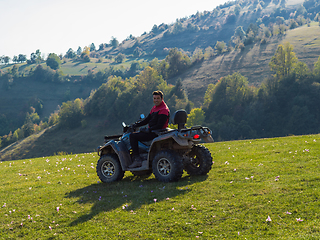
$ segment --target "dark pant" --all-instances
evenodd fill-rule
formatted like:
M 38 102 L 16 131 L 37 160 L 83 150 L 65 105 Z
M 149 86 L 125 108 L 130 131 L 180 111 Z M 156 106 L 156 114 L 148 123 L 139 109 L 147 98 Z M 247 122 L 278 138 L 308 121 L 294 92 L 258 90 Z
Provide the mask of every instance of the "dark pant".
M 132 155 L 139 155 L 139 151 L 138 142 L 141 141 L 150 141 L 154 139 L 154 138 L 158 136 L 154 133 L 134 132 L 136 133 L 130 133 L 130 143 L 132 150 Z

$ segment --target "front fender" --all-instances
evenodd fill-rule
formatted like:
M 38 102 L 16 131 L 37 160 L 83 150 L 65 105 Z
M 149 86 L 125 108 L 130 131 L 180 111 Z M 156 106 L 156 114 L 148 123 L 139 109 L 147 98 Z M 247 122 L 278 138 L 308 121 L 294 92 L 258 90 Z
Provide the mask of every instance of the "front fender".
M 98 148 L 98 154 L 99 156 L 110 153 L 115 153 L 118 157 L 120 164 L 123 170 L 126 170 L 127 166 L 131 164 L 131 158 L 129 152 L 126 147 L 124 143 L 121 141 L 116 141 L 112 140 L 108 142 L 103 146 Z

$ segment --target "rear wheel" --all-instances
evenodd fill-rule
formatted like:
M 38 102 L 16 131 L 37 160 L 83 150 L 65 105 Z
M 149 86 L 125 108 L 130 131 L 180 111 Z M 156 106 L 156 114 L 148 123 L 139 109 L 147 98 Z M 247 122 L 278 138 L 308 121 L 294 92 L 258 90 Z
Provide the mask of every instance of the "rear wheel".
M 170 182 L 177 181 L 181 178 L 183 171 L 183 164 L 182 160 L 175 152 L 168 150 L 164 150 L 157 153 L 152 162 L 152 166 L 153 172 L 155 176 L 159 181 L 166 182 Z
M 188 174 L 193 175 L 205 175 L 211 170 L 212 164 L 212 157 L 210 151 L 205 147 L 201 145 L 194 145 L 189 154 L 188 155 L 188 159 L 184 167 Z
M 111 182 L 118 181 L 122 179 L 124 175 L 124 171 L 122 169 L 119 161 L 116 155 L 112 154 L 107 154 L 109 155 L 102 155 L 98 161 L 96 168 L 97 174 L 100 180 L 105 183 Z

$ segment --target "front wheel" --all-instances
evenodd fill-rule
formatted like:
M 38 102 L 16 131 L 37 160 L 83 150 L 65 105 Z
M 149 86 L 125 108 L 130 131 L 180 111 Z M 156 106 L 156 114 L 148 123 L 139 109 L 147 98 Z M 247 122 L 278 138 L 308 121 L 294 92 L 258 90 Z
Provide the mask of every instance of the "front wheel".
M 124 172 L 121 167 L 120 163 L 116 155 L 112 154 L 107 154 L 109 155 L 102 155 L 98 161 L 96 168 L 96 171 L 99 178 L 102 182 L 107 183 L 121 180 L 124 176 Z
M 166 182 L 170 182 L 177 181 L 181 178 L 183 171 L 183 164 L 182 160 L 175 152 L 168 150 L 164 150 L 157 153 L 152 162 L 152 166 L 153 172 L 155 176 L 159 181 Z
M 211 170 L 212 164 L 212 157 L 210 151 L 205 147 L 201 145 L 194 145 L 189 154 L 188 155 L 188 159 L 185 163 L 184 169 L 186 170 L 188 174 L 193 175 L 205 175 Z

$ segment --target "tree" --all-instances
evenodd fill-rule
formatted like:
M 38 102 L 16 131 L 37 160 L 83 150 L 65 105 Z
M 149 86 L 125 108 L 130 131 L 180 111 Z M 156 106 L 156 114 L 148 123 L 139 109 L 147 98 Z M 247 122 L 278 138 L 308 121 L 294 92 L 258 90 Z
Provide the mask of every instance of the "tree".
M 66 52 L 66 57 L 69 58 L 75 58 L 76 57 L 76 53 L 74 52 L 72 48 L 68 48 L 70 49 Z
M 86 46 L 85 46 L 82 53 L 83 54 L 89 55 L 90 53 L 90 48 Z
M 248 83 L 247 79 L 239 73 L 234 73 L 234 74 L 222 78 L 218 82 L 214 87 L 214 89 L 211 85 L 206 96 L 207 101 L 211 101 L 206 111 L 206 115 L 207 121 L 211 121 L 221 119 L 223 115 L 227 115 L 232 116 L 237 120 L 236 118 L 242 115 L 244 106 L 246 105 L 253 95 L 252 90 L 248 87 Z
M 215 86 L 214 84 L 209 84 L 206 91 L 204 98 L 204 101 L 203 105 L 206 109 L 207 108 L 212 100 L 213 94 L 213 93 Z
M 6 64 L 8 64 L 10 61 L 10 57 L 8 56 L 4 56 L 3 58 L 3 62 Z
M 39 63 L 41 62 L 41 53 L 39 49 L 37 49 L 35 53 L 33 53 L 35 52 L 31 53 L 30 58 L 30 60 L 28 60 L 28 64 Z
M 177 34 L 183 31 L 183 27 L 182 23 L 177 20 L 175 24 L 174 25 L 172 32 L 173 34 Z
M 48 65 L 51 69 L 56 70 L 60 68 L 61 61 L 59 57 L 54 53 L 50 53 L 46 61 L 47 67 Z
M 23 136 L 26 137 L 27 137 L 34 133 L 33 121 L 32 123 L 32 121 L 29 113 L 27 113 L 26 116 L 24 124 L 22 127 Z
M 188 114 L 187 122 L 187 126 L 190 127 L 197 125 L 202 125 L 205 119 L 205 112 L 200 108 L 195 108 L 191 110 L 190 114 Z
M 125 57 L 125 55 L 121 53 L 120 53 L 115 57 L 115 61 L 118 63 L 122 63 L 124 61 Z
M 72 128 L 78 127 L 81 125 L 81 121 L 83 117 L 83 101 L 78 98 L 73 101 L 64 102 L 62 105 L 58 115 L 59 117 L 59 125 L 63 127 Z
M 204 54 L 204 58 L 207 59 L 213 56 L 214 54 L 214 49 L 213 51 L 212 46 L 211 48 L 210 46 L 206 48 Z
M 235 30 L 234 36 L 240 37 L 241 41 L 242 40 L 244 39 L 246 34 L 245 31 L 244 31 L 242 26 L 238 26 Z
M 39 49 L 37 49 L 35 54 L 36 56 L 37 61 L 40 62 L 42 60 L 41 55 L 41 53 Z
M 37 57 L 35 53 L 31 53 L 30 58 L 30 62 L 28 62 L 32 64 L 36 62 Z
M 158 31 L 158 26 L 155 24 L 154 24 L 151 31 L 154 33 L 157 33 Z
M 235 14 L 232 13 L 230 14 L 226 17 L 225 23 L 228 24 L 232 24 L 236 23 L 237 18 Z
M 269 66 L 271 70 L 272 71 L 276 72 L 276 76 L 279 78 L 286 77 L 291 73 L 294 68 L 294 67 L 297 62 L 297 57 L 296 57 L 294 52 L 293 51 L 293 46 L 288 42 L 287 41 L 283 47 L 283 45 L 279 45 L 277 50 L 275 54 L 271 59 Z
M 17 63 L 18 61 L 18 57 L 15 55 L 12 60 L 12 62 Z
M 114 37 L 112 37 L 112 39 L 110 41 L 111 46 L 114 48 L 118 47 L 119 43 L 118 40 Z
M 80 56 L 82 52 L 82 48 L 79 46 L 77 50 L 77 55 L 79 55 Z
M 59 123 L 59 116 L 57 112 L 53 113 L 51 113 L 51 116 L 50 114 L 48 122 L 49 126 L 52 126 L 58 123 Z
M 20 54 L 18 56 L 18 62 L 20 62 L 21 63 L 26 61 L 27 60 L 26 55 Z
M 143 52 L 141 48 L 138 47 L 137 46 L 133 52 L 133 56 L 136 57 L 140 57 L 142 53 Z
M 81 54 L 81 59 L 82 59 L 86 62 L 90 62 L 90 56 L 89 58 L 90 51 L 89 47 L 85 46 L 82 53 Z
M 204 59 L 204 54 L 201 48 L 196 48 L 193 53 L 192 56 L 192 63 L 198 63 L 203 61 Z
M 104 49 L 105 45 L 106 44 L 101 43 L 99 46 L 99 49 L 98 50 L 100 51 Z
M 94 43 L 93 42 L 90 46 L 90 52 L 95 51 L 96 51 L 96 48 Z
M 220 41 L 222 42 L 217 41 L 215 48 L 218 53 L 219 54 L 223 53 L 225 49 L 226 44 L 225 43 L 224 41 Z
M 168 77 L 172 77 L 176 76 L 189 67 L 191 63 L 190 58 L 185 54 L 184 54 L 176 48 L 172 49 L 171 48 L 168 55 L 167 55 L 165 60 L 169 63 L 168 73 Z
M 135 76 L 138 72 L 140 68 L 140 63 L 137 61 L 133 61 L 131 64 L 129 71 L 128 69 L 128 74 L 131 78 L 131 76 Z
M 315 61 L 314 68 L 314 75 L 318 77 L 320 81 L 320 55 L 318 59 L 316 63 Z

